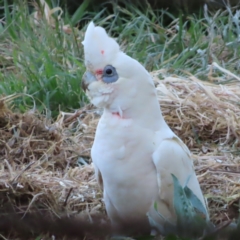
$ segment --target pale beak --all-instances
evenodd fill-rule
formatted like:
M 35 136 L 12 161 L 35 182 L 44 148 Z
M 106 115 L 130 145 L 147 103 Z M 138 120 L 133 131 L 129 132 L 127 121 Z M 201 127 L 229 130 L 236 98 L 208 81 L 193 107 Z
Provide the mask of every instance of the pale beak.
M 83 76 L 82 79 L 81 85 L 83 90 L 85 91 L 89 88 L 88 87 L 92 82 L 97 81 L 97 79 L 94 74 L 88 71 L 86 71 Z

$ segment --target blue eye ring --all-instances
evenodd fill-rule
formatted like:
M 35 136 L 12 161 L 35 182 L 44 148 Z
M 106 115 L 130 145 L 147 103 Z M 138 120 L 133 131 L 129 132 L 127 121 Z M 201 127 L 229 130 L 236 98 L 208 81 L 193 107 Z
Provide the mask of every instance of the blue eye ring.
M 116 70 L 113 66 L 109 65 L 107 65 L 103 70 L 102 78 L 103 82 L 108 83 L 112 83 L 117 81 L 118 79 L 118 75 Z

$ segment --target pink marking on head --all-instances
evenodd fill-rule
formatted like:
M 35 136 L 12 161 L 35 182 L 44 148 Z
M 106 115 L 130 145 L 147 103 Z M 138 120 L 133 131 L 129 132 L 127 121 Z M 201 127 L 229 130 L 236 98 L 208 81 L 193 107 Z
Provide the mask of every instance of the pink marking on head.
M 104 54 L 104 50 L 101 50 L 101 54 L 103 55 Z
M 97 69 L 95 72 L 96 75 L 102 75 L 103 71 L 102 69 Z

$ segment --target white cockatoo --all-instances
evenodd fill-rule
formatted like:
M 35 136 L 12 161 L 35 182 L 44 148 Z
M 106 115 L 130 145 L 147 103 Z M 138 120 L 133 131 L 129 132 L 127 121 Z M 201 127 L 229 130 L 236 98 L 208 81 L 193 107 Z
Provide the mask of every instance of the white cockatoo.
M 91 154 L 95 169 L 96 178 L 103 191 L 103 195 L 107 213 L 113 226 L 117 227 L 129 222 L 139 221 L 145 224 L 149 224 L 149 217 L 159 224 L 164 225 L 163 219 L 159 217 L 155 210 L 156 204 L 159 213 L 172 223 L 176 222 L 176 215 L 173 205 L 173 179 L 171 174 L 175 175 L 181 184 L 186 183 L 189 177 L 187 185 L 202 203 L 206 210 L 206 205 L 194 170 L 193 163 L 188 148 L 172 131 L 166 123 L 162 115 L 156 93 L 155 87 L 151 76 L 141 64 L 121 51 L 119 45 L 113 38 L 109 37 L 104 29 L 91 22 L 87 28 L 83 42 L 86 70 L 82 80 L 82 85 L 91 102 L 97 107 L 103 109 L 103 113 L 97 127 L 94 143 L 91 150 Z

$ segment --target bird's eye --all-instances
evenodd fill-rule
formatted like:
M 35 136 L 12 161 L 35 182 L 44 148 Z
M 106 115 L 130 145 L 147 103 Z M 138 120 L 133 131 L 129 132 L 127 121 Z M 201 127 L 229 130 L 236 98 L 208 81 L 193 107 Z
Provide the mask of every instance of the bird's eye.
M 109 77 L 110 74 L 111 76 L 113 72 L 111 68 L 107 68 L 109 69 L 106 69 L 106 73 Z
M 113 66 L 109 65 L 108 65 L 104 68 L 102 78 L 105 83 L 112 83 L 117 81 L 118 79 L 118 75 L 116 70 Z

